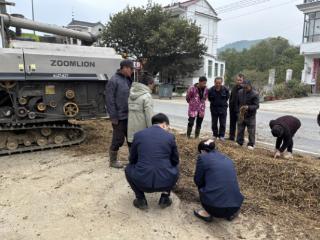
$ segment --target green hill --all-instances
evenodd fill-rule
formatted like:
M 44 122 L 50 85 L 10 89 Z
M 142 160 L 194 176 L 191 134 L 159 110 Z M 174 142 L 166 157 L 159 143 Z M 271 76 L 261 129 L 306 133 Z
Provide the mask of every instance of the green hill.
M 223 47 L 218 49 L 218 53 L 222 52 L 228 49 L 234 49 L 239 52 L 240 52 L 245 49 L 249 49 L 253 46 L 259 43 L 265 39 L 261 39 L 259 40 L 243 40 L 231 43 L 228 44 Z

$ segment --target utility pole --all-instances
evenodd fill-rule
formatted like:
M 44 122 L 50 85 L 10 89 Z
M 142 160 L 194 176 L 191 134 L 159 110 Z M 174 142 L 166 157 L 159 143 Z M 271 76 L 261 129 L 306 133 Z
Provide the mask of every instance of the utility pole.
M 34 22 L 34 5 L 33 0 L 31 0 L 32 10 L 32 19 Z M 35 31 L 33 31 L 34 33 L 34 35 L 36 35 Z

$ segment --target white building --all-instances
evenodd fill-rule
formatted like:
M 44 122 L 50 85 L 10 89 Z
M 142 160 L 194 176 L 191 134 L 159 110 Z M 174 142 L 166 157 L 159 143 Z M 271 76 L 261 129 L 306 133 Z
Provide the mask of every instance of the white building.
M 100 22 L 93 23 L 89 22 L 81 21 L 72 19 L 72 20 L 66 27 L 66 28 L 78 31 L 92 33 L 90 34 L 97 35 L 103 31 L 104 27 L 104 25 Z M 66 38 L 65 41 L 68 44 L 83 45 L 81 40 L 72 38 Z
M 184 85 L 190 85 L 194 83 L 198 82 L 199 76 L 206 76 L 208 80 L 208 85 L 211 86 L 214 84 L 214 79 L 219 76 L 224 78 L 225 72 L 225 62 L 217 60 L 217 47 L 218 25 L 219 19 L 216 12 L 210 4 L 205 0 L 189 0 L 189 1 L 174 3 L 164 8 L 172 12 L 173 16 L 185 18 L 194 22 L 201 28 L 201 35 L 203 43 L 205 43 L 207 47 L 207 51 L 203 59 L 203 65 L 201 69 L 195 73 L 193 77 L 184 79 Z
M 311 85 L 314 93 L 320 93 L 320 0 L 304 0 L 303 4 L 297 5 L 298 9 L 302 11 L 305 15 L 304 22 L 303 43 L 301 45 L 300 51 L 303 56 L 304 54 L 305 60 L 304 69 L 302 73 L 302 81 L 303 83 Z

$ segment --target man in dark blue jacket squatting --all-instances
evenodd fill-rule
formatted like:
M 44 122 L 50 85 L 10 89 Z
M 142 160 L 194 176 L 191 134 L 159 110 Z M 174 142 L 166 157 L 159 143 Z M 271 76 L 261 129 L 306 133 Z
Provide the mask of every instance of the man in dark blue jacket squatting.
M 179 156 L 174 135 L 168 132 L 169 124 L 169 118 L 165 115 L 160 113 L 152 117 L 152 126 L 148 128 L 136 133 L 130 151 L 130 163 L 125 170 L 126 177 L 128 182 L 135 194 L 136 198 L 133 202 L 133 205 L 141 210 L 149 208 L 144 193 L 162 192 L 159 204 L 161 208 L 165 208 L 171 205 L 172 201 L 170 197 L 170 193 L 177 181 L 179 176 L 179 171 L 178 167 L 179 161 Z
M 213 221 L 213 217 L 226 219 L 230 221 L 234 219 L 239 214 L 240 208 L 243 202 L 244 198 L 240 191 L 237 179 L 236 171 L 232 160 L 226 156 L 215 150 L 215 144 L 213 140 L 206 140 L 200 142 L 198 146 L 198 150 L 200 154 L 197 161 L 196 169 L 194 179 L 195 184 L 197 185 L 200 197 L 200 201 L 204 209 L 205 210 L 198 210 L 194 211 L 195 216 L 205 221 L 209 222 Z

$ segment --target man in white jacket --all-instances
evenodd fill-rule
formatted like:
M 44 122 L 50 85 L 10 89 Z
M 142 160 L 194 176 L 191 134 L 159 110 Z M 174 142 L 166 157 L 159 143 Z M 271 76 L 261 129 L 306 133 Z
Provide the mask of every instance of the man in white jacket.
M 153 115 L 153 101 L 151 93 L 154 86 L 154 81 L 153 77 L 147 74 L 144 74 L 139 82 L 134 82 L 131 87 L 130 92 L 128 103 L 129 108 L 128 125 L 128 142 L 131 143 L 133 142 L 134 134 L 148 127 L 152 126 L 151 119 Z

